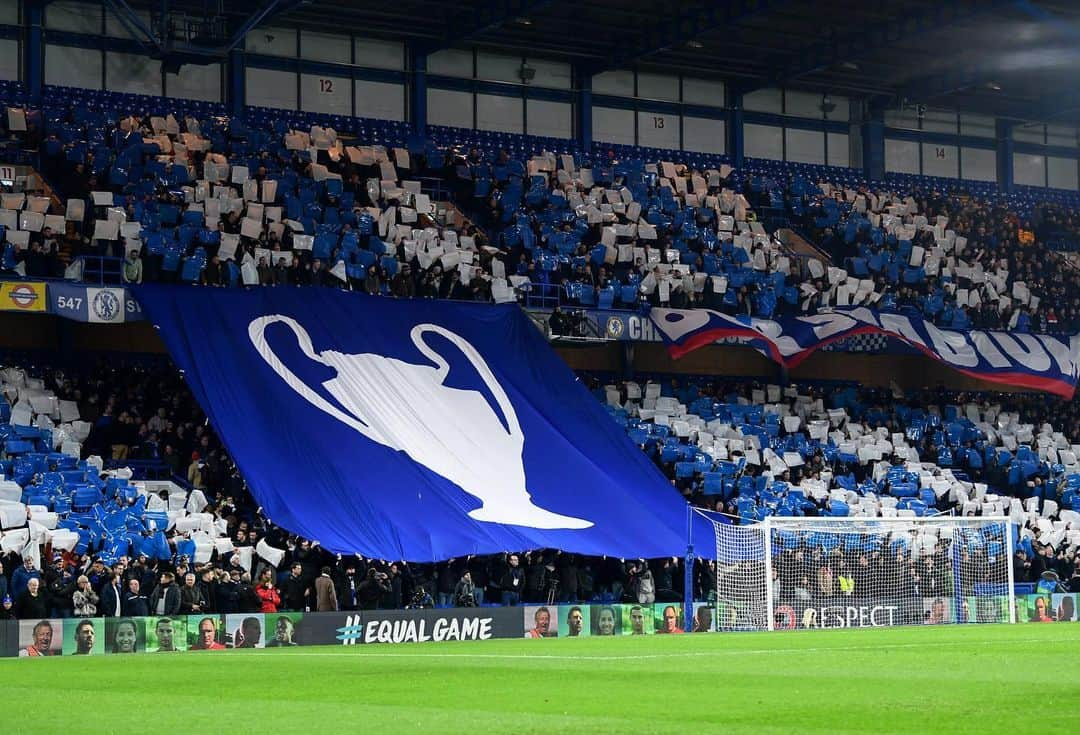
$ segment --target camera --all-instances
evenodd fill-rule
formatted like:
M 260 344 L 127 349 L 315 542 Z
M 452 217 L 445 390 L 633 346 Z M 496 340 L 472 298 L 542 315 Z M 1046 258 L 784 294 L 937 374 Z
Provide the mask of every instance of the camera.
M 435 606 L 432 600 L 428 595 L 425 587 L 421 585 L 416 588 L 405 609 L 424 609 Z

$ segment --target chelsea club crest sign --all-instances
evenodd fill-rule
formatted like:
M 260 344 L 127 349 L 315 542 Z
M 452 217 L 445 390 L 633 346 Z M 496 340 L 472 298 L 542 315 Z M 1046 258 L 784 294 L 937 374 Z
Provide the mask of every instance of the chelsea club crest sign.
M 122 300 L 113 289 L 99 289 L 90 300 L 91 315 L 90 321 L 105 322 L 121 321 L 123 319 Z

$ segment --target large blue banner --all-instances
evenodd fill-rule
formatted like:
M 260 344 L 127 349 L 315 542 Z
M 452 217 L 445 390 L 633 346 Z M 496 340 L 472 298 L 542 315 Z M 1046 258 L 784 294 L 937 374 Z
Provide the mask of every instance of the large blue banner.
M 792 368 L 828 343 L 862 334 L 882 334 L 899 339 L 934 359 L 964 373 L 983 380 L 1038 390 L 1072 398 L 1080 370 L 1074 346 L 1077 338 L 1068 339 L 1043 335 L 979 331 L 960 332 L 943 330 L 920 318 L 859 308 L 838 308 L 828 313 L 775 320 L 747 320 L 706 309 L 680 310 L 656 308 L 649 315 L 666 342 L 673 357 L 678 358 L 698 348 L 728 337 L 741 338 L 778 363 Z
M 581 553 L 627 557 L 673 556 L 686 551 L 686 503 L 565 365 L 518 307 L 422 300 L 395 300 L 324 289 L 263 289 L 243 291 L 142 286 L 135 293 L 268 516 L 279 525 L 317 541 L 330 550 L 387 559 L 428 560 L 507 550 L 550 547 Z

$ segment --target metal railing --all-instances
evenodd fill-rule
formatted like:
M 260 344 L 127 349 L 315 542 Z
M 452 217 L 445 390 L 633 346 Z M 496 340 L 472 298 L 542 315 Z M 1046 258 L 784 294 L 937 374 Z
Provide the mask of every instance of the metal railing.
M 524 290 L 526 308 L 544 309 L 551 309 L 562 304 L 565 293 L 563 286 L 558 284 L 538 283 L 530 283 Z
M 128 468 L 132 470 L 133 475 L 132 479 L 139 480 L 171 480 L 173 476 L 168 465 L 159 459 L 148 459 L 144 460 L 130 459 L 121 460 L 107 459 L 105 463 L 105 469 L 115 469 Z
M 80 281 L 87 284 L 108 285 L 118 285 L 123 283 L 123 259 L 115 257 L 86 255 L 77 257 L 75 263 L 81 263 L 81 276 Z
M 443 179 L 435 177 L 422 177 L 415 177 L 421 183 L 421 193 L 425 194 L 433 201 L 443 202 L 454 201 L 454 192 L 446 183 Z

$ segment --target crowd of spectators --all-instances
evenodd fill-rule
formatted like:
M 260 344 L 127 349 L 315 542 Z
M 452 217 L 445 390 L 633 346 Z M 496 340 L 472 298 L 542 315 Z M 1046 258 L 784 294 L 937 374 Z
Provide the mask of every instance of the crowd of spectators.
M 586 557 L 549 550 L 460 558 L 437 564 L 410 564 L 328 553 L 313 541 L 289 533 L 266 518 L 174 368 L 157 360 L 126 364 L 102 361 L 78 370 L 45 369 L 40 374 L 57 395 L 78 402 L 81 415 L 93 424 L 83 451 L 113 458 L 116 466 L 138 458 L 204 490 L 211 504 L 203 511 L 223 520 L 234 548 L 254 547 L 263 539 L 286 554 L 275 568 L 257 553 L 248 567 L 236 552 L 217 554 L 202 564 L 175 552 L 169 559 L 126 555 L 108 564 L 93 550 L 83 554 L 42 549 L 40 569 L 14 551 L 4 556 L 0 584 L 0 617 L 44 617 L 48 615 L 121 615 L 302 610 L 360 609 L 607 600 L 647 603 L 683 599 L 683 560 L 677 559 L 642 560 Z M 996 402 L 1037 422 L 1051 422 L 1075 441 L 1080 437 L 1080 412 L 1074 403 L 1031 394 L 959 394 L 930 390 L 897 398 L 889 391 L 864 388 L 856 392 L 860 417 L 869 426 L 880 424 L 898 432 L 906 429 L 903 407 L 942 407 L 970 401 Z M 1043 571 L 1052 570 L 1065 582 L 1080 575 L 1080 558 L 1072 546 L 1041 544 L 1036 540 L 1017 555 L 1017 582 L 1036 580 Z M 1008 495 L 1063 501 L 1059 478 L 1042 465 L 1036 474 L 1012 487 L 996 468 L 965 466 L 974 482 L 988 482 L 995 491 Z M 738 496 L 720 499 L 705 493 L 699 476 L 681 477 L 653 446 L 644 446 L 673 484 L 694 505 L 735 515 L 740 512 Z M 749 382 L 673 382 L 664 389 L 679 395 L 749 401 L 759 386 Z M 803 465 L 774 478 L 792 484 L 828 473 L 853 473 L 858 483 L 870 474 L 864 465 L 847 466 L 818 452 Z M 710 561 L 695 565 L 695 598 L 707 599 L 715 587 L 716 570 Z M 827 402 L 850 405 L 851 387 L 803 387 L 799 389 Z M 935 461 L 937 446 L 930 432 L 914 443 L 925 461 Z M 809 516 L 828 513 L 829 500 L 810 500 L 802 511 Z M 937 511 L 959 511 L 944 495 Z M 185 534 L 173 534 L 169 541 L 174 552 Z M 747 465 L 742 472 L 754 477 L 764 470 Z
M 215 554 L 209 563 L 197 563 L 176 553 L 168 560 L 143 555 L 124 556 L 109 565 L 94 550 L 82 555 L 42 548 L 42 569 L 15 551 L 1 559 L 0 598 L 12 598 L 0 616 L 92 615 L 112 616 L 163 613 L 315 611 L 535 602 L 588 600 L 606 595 L 637 600 L 637 582 L 647 567 L 643 560 L 590 559 L 550 550 L 457 559 L 439 564 L 410 564 L 328 553 L 315 542 L 289 533 L 266 518 L 176 370 L 169 363 L 153 360 L 125 363 L 105 359 L 75 369 L 37 368 L 46 385 L 61 399 L 77 402 L 81 418 L 93 425 L 82 452 L 111 458 L 110 467 L 141 463 L 203 490 L 211 504 L 202 511 L 225 521 L 233 547 L 256 547 L 261 539 L 287 553 L 275 569 L 257 554 L 248 568 L 237 553 Z M 662 585 L 645 591 L 645 597 L 682 599 L 681 559 L 654 562 Z M 704 567 L 697 574 L 699 596 L 706 596 L 711 578 Z M 186 534 L 174 532 L 169 539 L 173 551 Z M 470 584 L 461 584 L 467 572 Z
M 1080 248 L 1080 215 L 1072 208 L 1052 203 L 1044 203 L 1035 207 L 1033 214 L 1034 232 L 1036 238 L 1043 242 L 1054 242 L 1069 251 L 1075 251 Z
M 610 162 L 590 169 L 564 156 L 540 155 L 526 162 L 450 150 L 404 157 L 377 147 L 345 150 L 330 132 L 251 131 L 232 137 L 227 121 L 181 121 L 173 133 L 149 119 L 125 118 L 108 145 L 70 156 L 76 146 L 51 134 L 40 140 L 45 172 L 65 197 L 85 202 L 86 216 L 58 232 L 46 227 L 31 233 L 26 249 L 7 249 L 1 268 L 28 277 L 74 276 L 67 266 L 81 254 L 122 257 L 122 278 L 129 283 L 185 281 L 210 286 L 328 286 L 390 296 L 490 301 L 557 290 L 566 305 L 589 305 L 604 291 L 616 306 L 706 307 L 744 316 L 806 314 L 838 304 L 842 286 L 858 274 L 853 262 L 909 252 L 864 218 L 844 191 L 750 178 L 730 169 L 696 171 L 670 163 Z M 235 547 L 256 546 L 262 538 L 287 553 L 276 569 L 259 556 L 249 568 L 227 553 L 200 565 L 187 558 L 124 557 L 108 565 L 93 552 L 81 555 L 44 550 L 42 570 L 13 553 L 3 559 L 0 616 L 42 617 L 44 613 L 112 615 L 195 611 L 244 612 L 621 599 L 640 602 L 682 598 L 682 560 L 595 559 L 545 550 L 418 565 L 333 555 L 267 520 L 175 369 L 156 363 L 124 365 L 101 362 L 89 368 L 46 372 L 46 384 L 93 425 L 82 450 L 120 464 L 139 461 L 204 492 Z M 881 266 L 858 278 L 869 286 L 849 291 L 846 303 L 915 311 L 946 326 L 1044 332 L 1080 330 L 1078 275 L 1045 244 L 1077 228 L 1071 211 L 1048 205 L 1038 208 L 1032 225 L 1000 205 L 956 194 L 914 191 L 901 223 L 944 218 L 957 246 L 951 276 L 927 269 L 910 280 Z M 993 461 L 976 466 L 966 450 L 948 464 L 1006 496 L 1061 500 L 1060 478 L 1046 463 L 1018 482 Z M 856 397 L 865 425 L 904 432 L 906 416 L 898 409 L 963 404 L 970 397 L 934 392 L 904 396 L 862 388 Z M 1036 424 L 1049 423 L 1074 443 L 1080 436 L 1078 404 L 1032 395 L 996 395 L 991 399 Z M 846 268 L 811 271 L 768 231 L 758 212 L 781 211 L 803 225 L 813 241 Z M 1035 543 L 1017 559 L 1017 581 L 1032 580 L 1050 568 L 1067 580 L 1080 569 L 1074 548 Z M 407 177 L 435 176 L 447 181 L 485 227 L 436 215 Z M 695 505 L 739 516 L 738 494 L 719 500 L 705 492 L 700 474 L 681 475 L 654 445 L 645 447 L 675 486 Z M 789 484 L 847 473 L 861 484 L 870 470 L 817 452 L 776 479 Z M 754 385 L 707 382 L 695 386 L 696 396 L 751 401 Z M 147 168 L 138 182 L 112 177 L 133 136 L 157 143 L 123 165 Z M 138 235 L 97 238 L 96 222 L 151 223 Z M 925 462 L 938 462 L 941 447 L 929 432 L 911 441 Z M 817 226 L 827 198 L 840 203 L 851 222 Z M 695 597 L 708 597 L 716 572 L 706 563 L 696 565 Z M 940 246 L 937 232 L 916 227 L 909 243 L 927 253 Z M 828 500 L 810 498 L 802 511 L 811 516 L 828 511 Z M 243 163 L 251 176 L 235 182 L 220 167 Z M 182 185 L 151 164 L 188 168 Z M 114 191 L 112 206 L 95 203 L 93 191 Z M 739 472 L 756 479 L 764 467 L 745 465 Z M 807 389 L 829 404 L 836 391 Z M 956 510 L 944 495 L 935 510 Z
M 944 477 L 944 469 L 963 478 L 966 483 L 986 485 L 986 492 L 1023 501 L 1030 510 L 1018 523 L 1025 541 L 1018 552 L 1017 582 L 1035 582 L 1043 571 L 1054 570 L 1063 581 L 1080 575 L 1080 548 L 1063 534 L 1048 543 L 1037 516 L 1057 521 L 1059 511 L 1080 511 L 1080 497 L 1068 477 L 1076 467 L 1065 468 L 1049 455 L 1022 470 L 998 451 L 986 451 L 991 442 L 983 429 L 958 437 L 948 434 L 957 427 L 949 421 L 923 421 L 928 416 L 948 417 L 950 408 L 963 417 L 963 406 L 974 406 L 995 416 L 1018 414 L 1023 422 L 1040 428 L 1042 438 L 1056 430 L 1067 447 L 1080 443 L 1080 403 L 1034 393 L 967 393 L 937 389 L 904 393 L 898 389 L 838 384 L 816 384 L 781 393 L 781 400 L 770 404 L 770 410 L 787 408 L 790 415 L 807 417 L 804 407 L 818 401 L 827 408 L 844 407 L 844 422 L 859 422 L 860 432 L 898 432 L 935 477 Z M 892 480 L 873 462 L 814 444 L 793 444 L 807 426 L 801 423 L 798 430 L 788 431 L 780 422 L 774 447 L 778 453 L 799 446 L 803 456 L 789 467 L 779 460 L 750 459 L 749 441 L 722 456 L 698 439 L 696 455 L 706 452 L 705 467 L 686 461 L 686 454 L 672 451 L 670 433 L 629 432 L 677 490 L 693 505 L 751 521 L 770 514 L 830 515 L 835 499 L 829 488 L 852 488 L 884 497 L 893 493 Z M 762 406 L 766 385 L 740 380 L 673 380 L 663 385 L 663 394 L 690 406 Z M 631 398 L 630 381 L 606 385 L 591 375 L 587 380 L 596 395 L 636 412 L 643 402 Z M 949 492 L 938 494 L 925 512 L 982 515 L 986 508 Z M 724 465 L 739 468 L 730 476 L 730 486 L 709 488 L 708 474 Z M 892 468 L 907 468 L 909 459 L 897 444 L 894 455 L 882 457 Z M 798 502 L 785 507 L 784 494 L 795 488 L 823 487 L 824 493 L 798 492 Z M 676 443 L 693 446 L 693 436 L 683 436 Z M 995 431 L 1005 434 L 1012 429 L 997 423 Z M 649 427 L 651 420 L 629 423 Z M 1006 503 L 1002 513 L 1011 514 Z
M 912 412 L 944 414 L 946 406 L 961 406 L 972 401 L 984 407 L 993 404 L 1006 412 L 1018 412 L 1024 421 L 1040 426 L 1047 424 L 1062 432 L 1069 444 L 1080 444 L 1080 402 L 1034 393 L 968 393 L 937 389 L 896 394 L 893 389 L 840 384 L 800 385 L 800 393 L 829 407 L 844 405 L 870 432 L 882 427 L 891 432 L 907 432 Z M 982 482 L 1010 496 L 1025 499 L 1033 497 L 1035 486 L 1050 483 L 1050 463 L 1044 462 L 1034 476 L 1010 483 L 1005 466 L 991 463 L 973 463 L 969 454 L 956 451 L 946 466 L 966 471 L 972 482 Z M 754 392 L 764 390 L 764 385 L 756 382 L 702 380 L 682 384 L 673 378 L 665 393 L 695 400 L 751 404 Z M 792 467 L 779 479 L 797 486 L 803 478 L 819 477 L 824 470 L 840 476 L 850 471 L 858 484 L 870 477 L 872 467 L 864 463 L 848 463 L 837 455 L 829 461 L 823 451 L 816 450 L 802 467 Z M 718 504 L 703 494 L 701 473 L 688 477 L 676 477 L 676 459 L 662 459 L 658 444 L 651 442 L 645 449 L 672 483 L 696 505 L 737 515 L 734 499 Z M 943 445 L 936 435 L 947 430 L 939 426 L 912 439 L 913 447 L 924 461 L 938 463 Z M 767 464 L 746 465 L 745 472 L 754 478 L 769 471 Z M 938 511 L 950 511 L 954 507 L 946 497 L 939 500 Z M 603 393 L 600 380 L 589 378 L 594 392 Z M 786 397 L 787 404 L 794 410 L 797 401 Z M 619 386 L 625 401 L 626 388 L 624 383 Z M 781 427 L 779 434 L 781 438 L 789 434 Z M 968 440 L 964 446 L 975 446 L 975 441 Z M 1055 491 L 1047 498 L 1055 499 L 1059 494 Z
M 1048 233 L 1008 210 L 1004 203 L 981 201 L 959 192 L 915 191 L 910 194 L 916 210 L 933 223 L 940 217 L 959 239 L 954 250 L 939 251 L 937 257 L 930 255 L 941 242 L 931 227 L 917 231 L 909 241 L 911 247 L 901 248 L 897 238 L 882 237 L 881 228 L 863 222 L 861 227 L 817 226 L 824 198 L 844 196 L 832 190 L 828 196 L 819 191 L 804 198 L 808 210 L 802 222 L 815 242 L 850 269 L 855 259 L 872 263 L 891 253 L 899 253 L 902 263 L 888 276 L 888 262 L 870 274 L 880 296 L 876 306 L 883 309 L 910 309 L 941 325 L 957 328 L 1006 329 L 1010 331 L 1075 334 L 1080 328 L 1080 273 L 1068 260 L 1047 247 Z M 832 286 L 826 273 L 818 290 L 826 291 Z M 913 247 L 922 249 L 924 259 L 911 257 Z M 945 252 L 954 259 L 952 266 L 940 258 Z M 856 196 L 869 197 L 868 189 L 859 189 Z
M 637 308 L 645 303 L 676 308 L 704 307 L 746 316 L 808 314 L 837 305 L 869 305 L 882 310 L 911 310 L 945 327 L 1072 333 L 1080 329 L 1079 273 L 1046 248 L 1050 235 L 1069 228 L 1070 213 L 1050 204 L 1037 209 L 1038 227 L 1021 220 L 1001 203 L 981 202 L 961 193 L 903 191 L 893 198 L 864 186 L 853 193 L 791 177 L 785 182 L 729 169 L 696 170 L 668 162 L 619 161 L 589 168 L 570 157 L 539 153 L 527 161 L 513 160 L 504 150 L 491 162 L 478 151 L 428 148 L 411 156 L 405 151 L 340 146 L 333 132 L 314 128 L 311 133 L 246 130 L 234 137 L 227 120 L 183 120 L 166 129 L 159 119 L 128 117 L 118 121 L 111 145 L 72 155 L 79 142 L 61 142 L 53 128 L 41 142 L 44 169 L 62 194 L 87 203 L 82 222 L 69 222 L 66 233 L 32 232 L 29 246 L 6 257 L 3 266 L 30 277 L 60 276 L 80 254 L 109 255 L 122 259 L 121 273 L 125 282 L 194 282 L 210 286 L 322 285 L 397 297 L 502 301 L 542 295 L 568 306 L 596 305 Z M 954 262 L 938 263 L 930 255 L 941 235 L 924 226 L 909 233 L 899 249 L 896 237 L 880 237 L 883 226 L 864 222 L 852 231 L 850 216 L 829 226 L 815 227 L 824 200 L 838 199 L 855 215 L 845 194 L 886 202 L 903 198 L 913 205 L 896 221 L 944 217 L 949 231 L 966 241 L 951 254 Z M 800 224 L 838 267 L 809 267 L 764 227 L 760 213 L 768 210 Z M 477 227 L 454 213 L 448 221 L 425 204 L 407 178 L 425 176 L 442 180 L 463 207 L 485 227 Z M 154 222 L 138 235 L 124 230 L 113 239 L 100 239 L 95 222 L 121 217 L 125 223 Z M 185 166 L 184 187 L 152 165 Z M 180 227 L 174 233 L 157 216 L 175 209 Z M 93 192 L 115 191 L 114 206 L 96 205 Z M 245 167 L 251 177 L 226 181 L 230 164 Z M 913 247 L 927 253 L 925 264 L 905 260 Z M 130 140 L 147 141 L 141 154 L 132 156 Z M 869 261 L 871 268 L 851 267 L 851 259 Z M 129 170 L 144 171 L 142 179 L 132 180 Z M 898 252 L 902 263 L 880 258 Z

